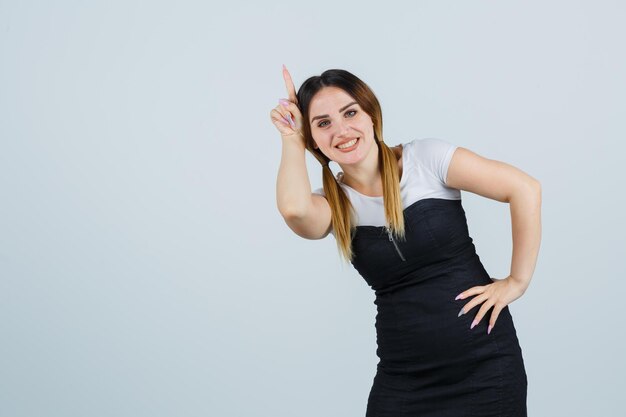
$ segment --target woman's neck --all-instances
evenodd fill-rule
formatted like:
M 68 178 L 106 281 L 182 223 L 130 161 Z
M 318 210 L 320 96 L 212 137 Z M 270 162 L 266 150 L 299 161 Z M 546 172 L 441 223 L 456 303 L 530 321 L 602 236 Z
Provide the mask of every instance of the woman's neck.
M 378 153 L 373 153 L 370 161 L 364 161 L 358 168 L 350 167 L 345 167 L 343 174 L 338 176 L 342 182 L 362 194 L 370 196 L 379 196 L 383 194 L 382 187 L 382 179 L 379 172 L 378 165 Z M 402 155 L 403 149 L 401 144 L 394 147 L 390 148 L 394 153 L 398 161 L 399 175 L 400 179 L 402 175 Z

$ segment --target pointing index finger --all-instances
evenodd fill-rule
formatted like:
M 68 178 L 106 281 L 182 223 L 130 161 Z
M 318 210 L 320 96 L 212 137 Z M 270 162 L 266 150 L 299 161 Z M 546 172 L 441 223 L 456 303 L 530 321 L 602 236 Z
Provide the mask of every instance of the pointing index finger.
M 283 76 L 285 83 L 289 99 L 291 101 L 296 104 L 297 104 L 297 100 L 296 91 L 291 77 L 285 65 L 283 63 Z

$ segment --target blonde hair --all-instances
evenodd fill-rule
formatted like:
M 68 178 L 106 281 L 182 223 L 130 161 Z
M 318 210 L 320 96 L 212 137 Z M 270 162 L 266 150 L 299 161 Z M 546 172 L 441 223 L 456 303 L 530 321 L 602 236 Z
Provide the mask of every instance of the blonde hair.
M 315 94 L 323 88 L 333 86 L 341 89 L 351 96 L 370 117 L 373 123 L 374 136 L 378 147 L 379 172 L 382 180 L 384 208 L 386 226 L 397 238 L 405 240 L 405 233 L 403 207 L 400 193 L 398 163 L 394 152 L 384 143 L 382 133 L 382 111 L 378 100 L 367 84 L 354 75 L 347 71 L 339 69 L 330 69 L 325 71 L 319 76 L 310 77 L 303 83 L 297 93 L 298 105 L 302 113 L 304 120 L 302 133 L 305 139 L 306 148 L 323 165 L 323 189 L 331 209 L 332 217 L 332 224 L 339 251 L 345 260 L 351 262 L 354 256 L 352 248 L 352 239 L 356 230 L 356 224 L 354 216 L 354 208 L 345 192 L 340 186 L 329 166 L 330 159 L 318 149 L 314 148 L 314 142 L 310 127 L 310 116 L 309 111 L 310 103 Z

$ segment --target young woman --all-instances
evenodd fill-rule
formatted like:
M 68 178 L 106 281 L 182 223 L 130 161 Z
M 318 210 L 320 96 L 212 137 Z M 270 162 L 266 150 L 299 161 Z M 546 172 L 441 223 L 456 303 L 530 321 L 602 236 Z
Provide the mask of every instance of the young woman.
M 436 138 L 418 139 L 390 148 L 383 141 L 381 108 L 373 92 L 363 81 L 345 70 L 331 69 L 305 80 L 297 93 L 287 69 L 282 67 L 289 98 L 270 111 L 270 118 L 281 134 L 283 148 L 277 183 L 277 205 L 288 226 L 299 236 L 309 239 L 321 239 L 332 233 L 344 258 L 350 262 L 375 292 L 378 366 L 368 400 L 366 416 L 482 416 L 526 416 L 527 380 L 522 353 L 508 305 L 525 293 L 533 274 L 540 244 L 541 185 L 537 180 L 511 165 L 482 157 L 467 149 Z M 469 233 L 464 209 L 461 204 L 461 189 L 509 204 L 512 218 L 513 252 L 510 275 L 502 279 L 492 279 L 483 267 Z M 312 192 L 305 164 L 305 150 L 310 151 L 323 166 L 323 187 Z M 334 176 L 328 165 L 331 160 L 341 167 L 342 175 Z

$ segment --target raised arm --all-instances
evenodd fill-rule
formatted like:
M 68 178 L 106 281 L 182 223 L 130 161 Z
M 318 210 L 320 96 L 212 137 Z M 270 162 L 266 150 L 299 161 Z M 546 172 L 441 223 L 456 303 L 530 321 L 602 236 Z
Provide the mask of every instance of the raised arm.
M 270 112 L 271 120 L 280 132 L 282 143 L 282 154 L 278 174 L 276 188 L 277 207 L 287 224 L 295 233 L 304 238 L 311 239 L 320 239 L 324 237 L 330 232 L 331 218 L 331 210 L 327 200 L 322 196 L 312 193 L 305 158 L 306 146 L 301 132 L 302 122 L 302 116 L 297 104 L 295 88 L 287 69 L 283 66 L 283 73 L 289 98 L 288 100 L 280 100 L 280 104 Z

